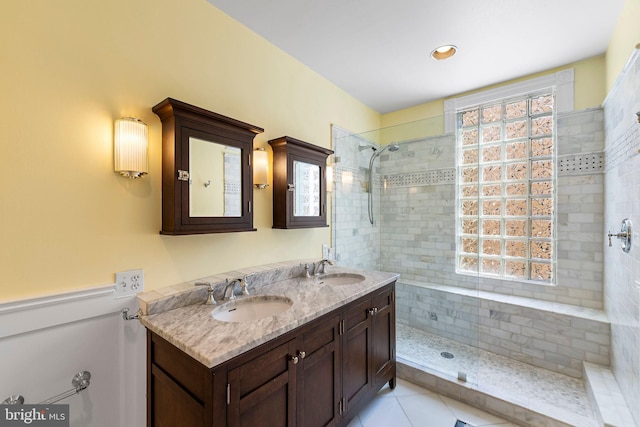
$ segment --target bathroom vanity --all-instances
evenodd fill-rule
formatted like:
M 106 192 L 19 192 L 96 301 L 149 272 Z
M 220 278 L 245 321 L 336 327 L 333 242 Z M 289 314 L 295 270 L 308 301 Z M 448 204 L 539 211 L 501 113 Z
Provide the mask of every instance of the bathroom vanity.
M 148 426 L 302 426 L 345 426 L 374 396 L 385 383 L 395 386 L 395 282 L 397 274 L 375 272 L 360 272 L 356 274 L 337 268 L 330 274 L 311 278 L 297 277 L 256 288 L 254 294 L 280 295 L 291 300 L 292 306 L 281 314 L 253 321 L 237 322 L 222 322 L 211 317 L 212 306 L 196 304 L 142 317 L 141 321 L 148 328 Z M 360 277 L 356 283 L 343 283 L 350 277 Z

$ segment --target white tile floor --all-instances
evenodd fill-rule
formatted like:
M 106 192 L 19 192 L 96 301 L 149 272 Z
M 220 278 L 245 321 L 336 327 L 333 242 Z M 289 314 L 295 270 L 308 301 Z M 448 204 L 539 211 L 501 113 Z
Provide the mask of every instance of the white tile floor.
M 454 427 L 458 419 L 474 427 L 517 427 L 517 425 L 457 401 L 430 391 L 398 378 L 396 387 L 393 391 L 387 385 L 380 391 L 375 399 L 350 423 L 348 427 Z

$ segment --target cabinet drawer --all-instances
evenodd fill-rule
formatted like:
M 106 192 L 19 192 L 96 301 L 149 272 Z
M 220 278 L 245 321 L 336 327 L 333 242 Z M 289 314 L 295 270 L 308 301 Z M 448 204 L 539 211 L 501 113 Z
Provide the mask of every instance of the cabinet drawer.
M 389 289 L 385 289 L 385 290 L 377 294 L 372 297 L 372 306 L 378 309 L 377 311 L 379 312 L 384 310 L 391 306 L 394 302 L 393 301 L 393 292 Z
M 253 359 L 237 368 L 238 376 L 238 384 L 240 396 L 244 396 L 259 387 L 287 371 L 289 366 L 289 343 L 285 343 L 270 351 Z
M 371 299 L 367 299 L 360 302 L 356 302 L 355 304 L 348 307 L 346 312 L 344 316 L 345 328 L 346 331 L 350 331 L 357 326 L 368 321 L 368 311 L 371 307 Z
M 304 350 L 308 358 L 310 356 L 328 344 L 336 341 L 336 328 L 334 327 L 339 321 L 339 315 L 325 321 L 308 332 L 304 333 Z

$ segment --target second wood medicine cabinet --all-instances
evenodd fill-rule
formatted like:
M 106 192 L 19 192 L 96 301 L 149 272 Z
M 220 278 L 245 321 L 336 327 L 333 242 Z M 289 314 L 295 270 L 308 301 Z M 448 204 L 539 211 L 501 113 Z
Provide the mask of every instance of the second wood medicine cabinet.
M 326 184 L 326 159 L 333 151 L 287 136 L 268 141 L 273 150 L 273 228 L 285 229 L 323 227 L 327 227 Z

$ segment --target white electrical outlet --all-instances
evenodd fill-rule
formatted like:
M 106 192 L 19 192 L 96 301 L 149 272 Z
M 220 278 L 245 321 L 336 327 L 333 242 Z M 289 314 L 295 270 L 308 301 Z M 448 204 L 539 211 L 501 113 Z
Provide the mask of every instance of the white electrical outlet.
M 116 292 L 116 297 L 130 296 L 143 291 L 144 281 L 144 274 L 142 269 L 138 269 L 134 270 L 130 270 L 116 273 L 116 284 L 115 288 Z
M 329 259 L 329 246 L 326 242 L 325 244 L 322 244 L 322 258 L 325 259 Z

